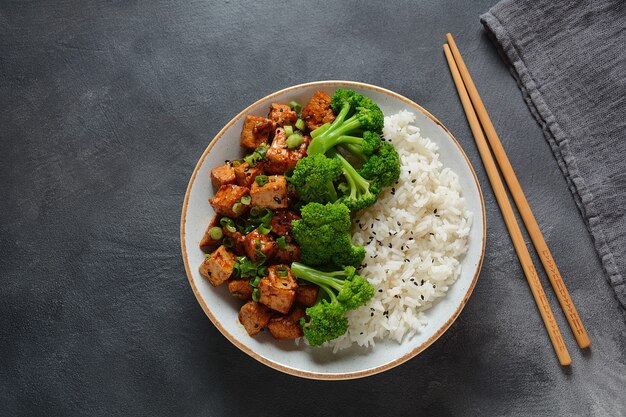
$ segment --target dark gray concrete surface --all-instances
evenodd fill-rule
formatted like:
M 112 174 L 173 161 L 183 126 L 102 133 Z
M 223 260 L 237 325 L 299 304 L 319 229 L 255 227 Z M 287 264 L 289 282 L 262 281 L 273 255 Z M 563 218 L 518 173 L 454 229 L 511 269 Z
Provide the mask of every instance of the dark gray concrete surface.
M 477 17 L 496 1 L 385 2 L 380 4 L 303 2 L 111 1 L 4 1 L 0 9 L 0 416 L 10 416 L 365 415 L 626 415 L 626 326 L 614 295 L 606 282 L 589 235 L 548 146 L 507 69 L 483 31 Z M 254 100 L 288 85 L 323 79 L 357 80 L 387 87 L 416 101 L 436 115 L 455 135 L 473 163 L 484 190 L 488 221 L 488 241 L 484 267 L 473 295 L 459 319 L 440 340 L 417 357 L 385 373 L 359 380 L 336 382 L 303 380 L 274 371 L 243 354 L 222 336 L 203 313 L 187 283 L 179 248 L 179 218 L 184 192 L 193 167 L 210 139 L 230 118 Z M 447 30 L 455 36 L 593 341 L 590 352 L 579 352 L 551 290 L 547 291 L 574 362 L 570 370 L 559 367 L 508 237 L 451 80 L 441 49 Z

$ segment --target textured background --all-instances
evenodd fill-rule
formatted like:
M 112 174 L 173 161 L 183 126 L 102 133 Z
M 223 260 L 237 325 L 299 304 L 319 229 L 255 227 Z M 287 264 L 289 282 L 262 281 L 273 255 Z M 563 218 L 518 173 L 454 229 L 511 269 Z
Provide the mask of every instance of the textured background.
M 527 109 L 515 83 L 482 29 L 477 17 L 496 1 L 387 2 L 366 7 L 357 2 L 318 3 L 167 1 L 58 1 L 4 1 L 0 6 L 0 402 L 0 415 L 151 415 L 435 415 L 626 415 L 626 326 L 580 215 L 541 131 Z M 234 348 L 212 325 L 195 300 L 184 273 L 178 238 L 181 203 L 192 168 L 213 135 L 235 114 L 256 99 L 285 86 L 322 79 L 346 79 L 378 84 L 415 100 L 441 119 L 458 139 L 474 165 L 483 187 L 487 207 L 488 239 L 485 263 L 474 294 L 458 320 L 442 338 L 418 357 L 383 374 L 353 381 L 329 382 L 301 380 L 267 368 Z M 440 49 L 447 30 L 454 34 L 593 341 L 591 352 L 579 352 L 551 290 L 548 294 L 574 361 L 570 370 L 559 368 L 493 197 Z

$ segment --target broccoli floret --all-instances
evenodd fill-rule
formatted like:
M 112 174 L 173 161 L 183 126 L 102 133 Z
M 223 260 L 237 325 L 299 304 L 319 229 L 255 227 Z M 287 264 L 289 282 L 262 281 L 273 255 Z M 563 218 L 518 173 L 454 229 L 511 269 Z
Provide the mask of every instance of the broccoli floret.
M 329 300 L 323 299 L 306 310 L 307 318 L 300 319 L 304 334 L 311 345 L 316 346 L 340 336 L 347 331 L 348 323 L 344 312 L 360 307 L 373 297 L 374 290 L 371 284 L 361 276 L 357 274 L 354 267 L 346 267 L 342 270 L 331 272 L 320 271 L 295 261 L 291 267 L 292 274 L 299 279 L 318 285 L 328 296 Z
M 342 267 L 347 265 L 358 267 L 364 259 L 365 251 L 362 246 L 353 245 L 351 239 L 351 226 L 350 211 L 346 205 L 340 203 L 330 204 L 308 203 L 301 210 L 301 219 L 292 222 L 292 233 L 301 250 L 301 258 L 304 263 L 311 265 L 333 264 Z
M 307 308 L 306 313 L 309 318 L 308 322 L 303 318 L 299 320 L 303 330 L 303 333 L 310 345 L 315 346 L 319 346 L 325 342 L 336 338 L 344 334 L 348 328 L 348 321 L 345 315 L 345 308 L 337 302 L 323 300 L 311 307 Z
M 397 152 L 391 143 L 384 142 L 376 152 L 368 158 L 361 168 L 357 170 L 362 177 L 373 182 L 375 187 L 379 190 L 383 188 L 391 185 L 398 181 L 400 175 L 401 167 L 399 156 Z
M 322 154 L 318 154 L 310 157 L 306 157 L 299 160 L 289 180 L 294 185 L 299 196 L 304 202 L 315 202 L 322 203 L 333 202 L 337 200 L 337 193 L 333 183 L 342 175 L 341 162 L 333 158 L 328 158 Z
M 376 202 L 380 189 L 375 182 L 366 179 L 340 154 L 334 150 L 330 150 L 328 155 L 340 161 L 344 178 L 345 178 L 347 186 L 347 192 L 337 201 L 346 205 L 352 212 L 371 206 Z M 340 188 L 345 191 L 345 185 Z
M 363 132 L 362 137 L 354 136 L 344 136 L 341 141 L 340 146 L 355 156 L 359 157 L 364 162 L 368 160 L 370 156 L 377 152 L 383 144 L 383 142 L 379 134 L 369 131 Z
M 337 89 L 331 100 L 331 107 L 336 114 L 336 118 L 330 126 L 324 126 L 324 131 L 316 135 L 315 130 L 310 134 L 314 138 L 308 146 L 307 155 L 313 155 L 321 153 L 325 153 L 330 149 L 343 142 L 349 143 L 350 139 L 350 135 L 358 134 L 364 131 L 370 131 L 377 134 L 382 132 L 384 121 L 384 116 L 377 104 L 367 97 L 350 90 L 342 89 Z

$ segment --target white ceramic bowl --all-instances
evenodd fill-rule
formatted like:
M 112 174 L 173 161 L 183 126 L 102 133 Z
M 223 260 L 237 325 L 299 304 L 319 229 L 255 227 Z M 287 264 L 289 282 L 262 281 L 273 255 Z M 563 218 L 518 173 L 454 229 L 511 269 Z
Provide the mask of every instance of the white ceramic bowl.
M 212 140 L 202 155 L 193 172 L 185 195 L 181 221 L 181 242 L 183 258 L 188 278 L 196 298 L 209 318 L 228 340 L 254 358 L 271 367 L 296 376 L 318 379 L 349 379 L 375 374 L 396 366 L 415 356 L 429 346 L 448 329 L 464 307 L 476 283 L 482 262 L 485 245 L 485 216 L 484 203 L 479 184 L 469 161 L 459 145 L 448 130 L 433 116 L 414 102 L 400 95 L 376 86 L 347 81 L 323 81 L 293 86 L 264 97 L 235 116 Z M 198 268 L 205 257 L 197 245 L 214 213 L 207 200 L 213 195 L 209 171 L 227 160 L 236 159 L 244 155 L 238 143 L 243 120 L 247 114 L 266 116 L 272 102 L 288 103 L 292 100 L 305 104 L 315 91 L 321 90 L 331 95 L 338 88 L 349 88 L 366 95 L 378 103 L 384 114 L 392 114 L 404 109 L 417 113 L 416 124 L 420 127 L 422 136 L 428 137 L 439 145 L 441 162 L 458 174 L 468 208 L 474 215 L 469 242 L 469 250 L 462 262 L 462 273 L 443 299 L 426 312 L 430 323 L 422 332 L 401 344 L 392 341 L 378 342 L 373 349 L 355 347 L 333 354 L 330 348 L 312 348 L 303 343 L 298 346 L 292 341 L 275 341 L 267 331 L 251 338 L 237 319 L 240 302 L 229 295 L 225 286 L 214 288 L 199 274 Z

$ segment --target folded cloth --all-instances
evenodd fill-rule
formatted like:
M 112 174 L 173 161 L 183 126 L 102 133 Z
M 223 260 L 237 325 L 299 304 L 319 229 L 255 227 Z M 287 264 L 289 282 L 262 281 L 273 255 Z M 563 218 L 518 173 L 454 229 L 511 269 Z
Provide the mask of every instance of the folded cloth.
M 481 17 L 481 21 L 510 67 L 513 74 L 532 113 L 542 128 L 592 236 L 609 281 L 623 307 L 626 308 L 626 121 L 626 3 L 622 0 L 571 1 L 567 0 L 503 0 Z

